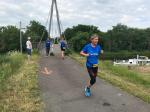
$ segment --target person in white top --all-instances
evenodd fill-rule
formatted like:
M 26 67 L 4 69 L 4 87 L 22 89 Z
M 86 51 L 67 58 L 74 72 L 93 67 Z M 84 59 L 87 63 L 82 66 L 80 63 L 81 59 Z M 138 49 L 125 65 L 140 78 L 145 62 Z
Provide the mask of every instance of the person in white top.
M 28 39 L 26 43 L 27 52 L 28 56 L 28 60 L 30 61 L 32 49 L 32 44 L 30 40 L 31 40 L 31 37 L 28 37 Z

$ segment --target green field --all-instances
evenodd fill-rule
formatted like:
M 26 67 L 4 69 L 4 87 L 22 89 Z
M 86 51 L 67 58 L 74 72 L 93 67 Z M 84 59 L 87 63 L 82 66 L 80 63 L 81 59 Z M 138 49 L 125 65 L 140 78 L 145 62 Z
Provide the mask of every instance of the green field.
M 41 104 L 41 102 L 39 89 L 37 85 L 37 65 L 38 57 L 37 55 L 33 55 L 32 58 L 32 62 L 29 63 L 26 56 L 17 52 L 12 52 L 5 55 L 0 55 L 0 111 L 3 112 L 29 112 L 33 111 L 37 112 L 41 111 L 42 102 Z
M 150 67 L 147 67 L 147 71 L 145 70 L 142 71 L 140 68 L 141 67 L 132 67 L 131 70 L 128 70 L 128 67 L 120 66 L 113 66 L 112 61 L 106 60 L 108 61 L 100 61 L 99 66 L 100 70 L 98 76 L 103 79 L 113 84 L 114 85 L 119 87 L 125 91 L 126 91 L 135 96 L 140 98 L 144 101 L 150 103 Z M 76 53 L 72 53 L 74 54 L 70 55 L 72 58 L 76 60 L 83 65 L 85 62 L 85 58 L 80 56 L 80 55 Z

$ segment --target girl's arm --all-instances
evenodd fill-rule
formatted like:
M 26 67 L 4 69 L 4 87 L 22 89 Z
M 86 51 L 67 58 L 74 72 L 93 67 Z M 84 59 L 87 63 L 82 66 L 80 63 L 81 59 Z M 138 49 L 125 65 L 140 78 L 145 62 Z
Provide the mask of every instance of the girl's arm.
M 82 51 L 81 50 L 80 55 L 87 57 L 90 55 L 86 53 L 85 53 Z

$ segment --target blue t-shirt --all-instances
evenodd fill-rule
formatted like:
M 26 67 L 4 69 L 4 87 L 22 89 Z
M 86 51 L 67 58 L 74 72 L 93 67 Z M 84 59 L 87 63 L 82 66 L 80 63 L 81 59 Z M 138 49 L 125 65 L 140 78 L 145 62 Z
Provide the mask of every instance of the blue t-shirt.
M 64 41 L 60 41 L 60 46 L 62 47 L 66 47 L 66 45 Z
M 94 64 L 98 64 L 98 59 L 101 52 L 101 48 L 100 45 L 96 45 L 96 47 L 94 47 L 90 44 L 92 43 L 85 45 L 85 46 L 82 50 L 83 52 L 89 54 L 88 58 L 87 56 L 86 66 L 89 67 L 93 67 Z
M 49 48 L 51 43 L 51 41 L 50 40 L 46 40 L 46 48 Z

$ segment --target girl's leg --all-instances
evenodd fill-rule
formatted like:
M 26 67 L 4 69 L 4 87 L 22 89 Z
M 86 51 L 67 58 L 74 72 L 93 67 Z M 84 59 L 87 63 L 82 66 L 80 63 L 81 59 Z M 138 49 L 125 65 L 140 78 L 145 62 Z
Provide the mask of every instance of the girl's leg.
M 46 48 L 46 56 L 48 56 L 48 48 Z
M 62 49 L 62 57 L 64 60 L 64 51 Z
M 88 68 L 87 67 L 90 78 L 90 83 L 87 87 L 91 88 L 96 82 L 96 78 L 98 69 L 98 67 L 93 67 L 95 68 L 91 67 L 93 68 Z

